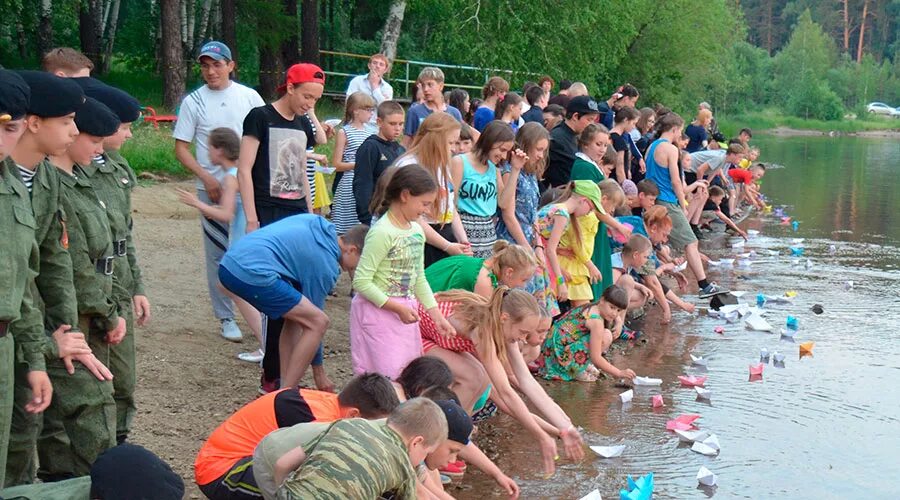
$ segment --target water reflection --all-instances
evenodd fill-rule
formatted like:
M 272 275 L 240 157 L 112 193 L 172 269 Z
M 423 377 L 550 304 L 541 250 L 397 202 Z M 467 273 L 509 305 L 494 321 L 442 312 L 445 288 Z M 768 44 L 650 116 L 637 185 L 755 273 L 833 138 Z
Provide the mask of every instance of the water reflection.
M 544 383 L 548 391 L 583 430 L 588 445 L 626 445 L 623 456 L 605 460 L 591 453 L 578 465 L 562 461 L 556 476 L 546 481 L 540 475 L 539 454 L 531 439 L 506 417 L 494 419 L 500 436 L 496 462 L 520 483 L 523 498 L 578 498 L 597 487 L 605 497 L 617 497 L 626 477 L 655 472 L 656 498 L 895 498 L 900 488 L 900 393 L 895 389 L 900 372 L 900 326 L 896 312 L 900 307 L 900 228 L 894 216 L 900 209 L 900 182 L 895 181 L 900 152 L 899 141 L 844 138 L 759 138 L 764 158 L 787 166 L 767 173 L 763 190 L 801 224 L 797 233 L 773 216 L 751 218 L 745 226 L 762 231 L 742 251 L 757 252 L 750 267 L 712 268 L 711 279 L 747 293 L 741 300 L 754 305 L 757 293 L 781 297 L 789 289 L 798 292 L 792 303 L 765 303 L 765 318 L 779 331 L 789 314 L 799 318 L 800 328 L 793 339 L 746 329 L 743 322 L 674 313 L 671 325 L 660 325 L 654 311 L 644 320 L 646 341 L 610 356 L 616 366 L 633 368 L 640 375 L 662 378 L 661 387 L 636 387 L 632 403 L 623 405 L 617 395 L 627 389 L 610 380 L 593 383 Z M 666 429 L 666 421 L 686 413 L 700 414 L 699 428 L 717 433 L 723 447 L 718 457 L 706 457 L 693 452 Z M 461 490 L 448 490 L 460 499 L 501 497 L 492 481 L 470 467 Z M 680 385 L 677 375 L 704 375 L 713 397 L 701 400 L 693 388 Z M 701 464 L 719 476 L 717 488 L 699 487 L 695 476 Z M 766 362 L 762 378 L 749 383 L 748 365 Z M 726 241 L 710 252 L 715 258 L 735 256 Z M 789 247 L 797 245 L 793 238 L 803 238 L 804 257 L 791 259 Z M 800 343 L 815 341 L 815 355 L 800 355 Z M 662 394 L 666 406 L 652 409 L 651 396 Z M 691 355 L 708 359 L 708 369 L 693 365 Z M 762 348 L 770 354 L 770 360 L 760 359 Z

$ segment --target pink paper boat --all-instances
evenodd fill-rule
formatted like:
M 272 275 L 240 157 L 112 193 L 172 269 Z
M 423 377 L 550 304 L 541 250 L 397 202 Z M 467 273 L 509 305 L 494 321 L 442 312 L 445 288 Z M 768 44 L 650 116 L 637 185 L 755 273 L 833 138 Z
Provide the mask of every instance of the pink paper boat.
M 697 386 L 704 387 L 707 377 L 703 376 L 689 376 L 684 375 L 680 376 L 677 376 L 683 386 L 693 387 Z
M 651 397 L 652 406 L 653 408 L 657 408 L 665 406 L 664 400 L 662 395 L 655 395 Z
M 714 332 L 718 334 L 724 334 L 725 329 L 721 326 L 717 326 L 714 328 Z
M 692 425 L 694 421 L 700 418 L 700 415 L 694 414 L 683 414 L 672 420 L 669 420 L 666 425 L 667 430 L 671 431 L 678 430 L 689 430 L 696 428 Z
M 753 364 L 749 365 L 749 369 L 751 377 L 752 376 L 761 376 L 763 373 L 765 364 L 761 363 L 757 363 L 759 364 Z

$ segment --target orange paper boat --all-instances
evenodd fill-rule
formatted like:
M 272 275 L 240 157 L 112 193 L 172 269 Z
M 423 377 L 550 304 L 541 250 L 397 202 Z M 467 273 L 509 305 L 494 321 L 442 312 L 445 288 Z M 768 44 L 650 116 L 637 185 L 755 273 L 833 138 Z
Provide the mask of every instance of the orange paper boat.
M 810 354 L 812 354 L 812 351 L 815 344 L 815 342 L 810 341 L 808 342 L 804 342 L 799 344 L 799 350 L 801 355 Z

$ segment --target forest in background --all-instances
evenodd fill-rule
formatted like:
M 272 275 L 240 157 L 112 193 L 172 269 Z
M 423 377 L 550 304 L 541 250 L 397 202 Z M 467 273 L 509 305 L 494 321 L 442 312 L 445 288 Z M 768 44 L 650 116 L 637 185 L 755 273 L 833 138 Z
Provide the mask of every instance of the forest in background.
M 186 91 L 199 83 L 194 57 L 204 41 L 219 38 L 235 49 L 239 79 L 271 97 L 287 66 L 298 61 L 317 62 L 328 70 L 365 73 L 365 62 L 324 55 L 321 50 L 369 54 L 383 50 L 398 58 L 513 70 L 510 80 L 515 89 L 536 73 L 585 82 L 594 95 L 604 99 L 618 84 L 631 83 L 642 91 L 642 104 L 662 103 L 691 114 L 700 100 L 709 101 L 719 113 L 732 114 L 774 108 L 785 114 L 817 120 L 837 120 L 849 113 L 862 114 L 866 103 L 877 100 L 900 106 L 900 0 L 609 0 L 601 2 L 548 0 L 540 2 L 497 0 L 0 0 L 0 64 L 9 67 L 35 67 L 45 50 L 60 45 L 78 47 L 95 61 L 97 76 L 124 87 L 149 104 L 173 110 Z M 484 75 L 448 71 L 448 81 L 480 85 Z M 347 80 L 330 78 L 329 90 L 342 91 Z

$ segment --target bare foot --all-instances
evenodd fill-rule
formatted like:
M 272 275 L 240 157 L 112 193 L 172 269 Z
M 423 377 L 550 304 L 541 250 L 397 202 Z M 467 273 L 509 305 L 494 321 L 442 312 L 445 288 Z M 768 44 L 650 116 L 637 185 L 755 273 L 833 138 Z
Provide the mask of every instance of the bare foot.
M 325 371 L 323 365 L 312 366 L 314 380 L 317 390 L 325 392 L 335 392 L 335 385 Z

